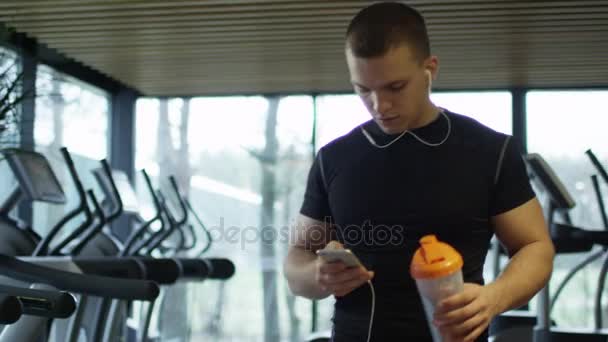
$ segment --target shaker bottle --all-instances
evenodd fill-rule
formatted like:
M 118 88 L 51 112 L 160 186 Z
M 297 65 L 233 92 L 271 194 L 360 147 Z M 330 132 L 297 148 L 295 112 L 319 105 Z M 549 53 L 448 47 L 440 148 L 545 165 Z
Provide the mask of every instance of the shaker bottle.
M 441 342 L 442 338 L 437 328 L 432 324 L 435 307 L 441 300 L 459 292 L 463 291 L 463 284 L 462 271 L 463 261 L 461 255 L 452 247 L 445 243 L 438 241 L 435 235 L 428 235 L 420 238 L 420 246 L 414 255 L 410 267 L 410 272 L 416 283 L 421 299 L 434 342 Z

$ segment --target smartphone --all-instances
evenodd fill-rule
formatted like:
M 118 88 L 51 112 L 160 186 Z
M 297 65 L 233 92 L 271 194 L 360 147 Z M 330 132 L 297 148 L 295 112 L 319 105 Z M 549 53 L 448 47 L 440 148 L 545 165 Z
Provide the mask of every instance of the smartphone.
M 334 262 L 341 261 L 348 267 L 354 267 L 361 266 L 362 264 L 352 251 L 348 249 L 321 249 L 316 251 L 317 255 L 327 262 Z

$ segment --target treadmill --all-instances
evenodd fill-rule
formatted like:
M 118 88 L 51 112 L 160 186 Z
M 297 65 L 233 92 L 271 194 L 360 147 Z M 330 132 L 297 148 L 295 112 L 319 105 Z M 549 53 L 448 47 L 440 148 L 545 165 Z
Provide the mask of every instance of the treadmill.
M 70 315 L 48 314 L 59 309 L 74 311 L 75 305 L 73 297 L 64 293 L 49 292 L 56 288 L 62 290 L 107 298 L 116 298 L 134 300 L 153 300 L 158 294 L 158 286 L 151 281 L 120 279 L 100 275 L 115 275 L 113 260 L 84 260 L 80 263 L 53 260 L 45 257 L 23 257 L 28 263 L 14 258 L 16 249 L 3 245 L 0 253 L 10 254 L 0 256 L 1 283 L 16 286 L 28 286 L 33 282 L 35 289 L 29 289 L 28 300 L 23 302 L 27 312 L 36 314 L 28 308 L 38 306 L 38 317 L 24 317 L 15 324 L 4 329 L 0 335 L 0 341 L 34 341 L 43 335 L 49 318 L 62 318 Z M 29 231 L 29 227 L 23 228 L 18 220 L 11 218 L 8 214 L 23 197 L 32 200 L 44 200 L 59 203 L 65 200 L 63 193 L 45 158 L 39 153 L 11 149 L 1 151 L 9 164 L 19 184 L 2 206 L 4 220 L 1 227 L 3 235 L 22 238 L 27 243 L 36 241 L 36 236 Z M 35 292 L 46 291 L 35 298 Z M 97 275 L 83 275 L 84 272 L 91 272 Z M 126 268 L 122 267 L 118 273 L 124 272 Z M 46 310 L 47 314 L 42 314 L 42 309 Z
M 102 161 L 102 168 L 93 170 L 97 182 L 104 193 L 104 202 L 107 207 L 112 208 L 114 212 L 121 212 L 138 218 L 139 227 L 136 227 L 125 244 L 118 246 L 121 256 L 138 255 L 137 259 L 146 260 L 174 260 L 180 267 L 179 281 L 199 281 L 205 279 L 228 280 L 234 273 L 234 266 L 232 262 L 226 259 L 218 258 L 200 258 L 200 250 L 194 259 L 181 257 L 176 253 L 170 253 L 171 259 L 150 259 L 153 251 L 156 256 L 169 254 L 157 252 L 158 248 L 174 233 L 182 235 L 181 242 L 175 247 L 179 250 L 188 247 L 194 248 L 193 244 L 185 246 L 182 231 L 188 220 L 187 208 L 184 203 L 174 178 L 170 178 L 175 197 L 179 199 L 182 213 L 179 219 L 170 211 L 165 201 L 165 196 L 159 191 L 155 191 L 147 173 L 142 170 L 147 189 L 152 198 L 155 212 L 151 220 L 145 221 L 139 217 L 139 212 L 131 210 L 139 208 L 134 191 L 125 174 L 120 171 L 110 169 L 108 165 Z M 150 328 L 153 306 L 146 308 L 147 312 L 140 327 L 132 326 L 132 328 L 144 333 Z M 148 238 L 144 238 L 147 230 L 155 221 L 160 221 L 162 228 L 155 232 L 149 232 Z M 109 217 L 116 219 L 118 215 L 110 214 Z M 105 238 L 103 241 L 107 242 L 114 239 Z M 210 245 L 203 247 L 203 251 L 207 250 Z M 112 234 L 108 229 L 105 233 Z
M 572 209 L 576 204 L 573 198 L 547 162 L 538 153 L 531 153 L 524 157 L 531 181 L 535 186 L 547 196 L 549 202 L 544 205 L 545 213 L 553 242 L 555 246 L 556 254 L 589 252 L 595 245 L 608 246 L 608 232 L 604 230 L 579 228 L 573 225 L 568 214 L 568 210 Z M 560 342 L 606 342 L 608 338 L 608 329 L 566 329 L 552 326 L 550 322 L 550 304 L 549 290 L 548 285 L 538 293 L 538 301 L 536 326 L 531 330 L 527 327 L 514 327 L 505 329 L 495 336 L 494 342 L 511 341 Z M 564 223 L 555 222 L 555 216 L 561 215 Z
M 102 167 L 94 171 L 97 180 L 106 197 L 104 201 L 107 208 L 103 208 L 90 190 L 88 194 L 95 208 L 93 211 L 89 210 L 86 200 L 85 191 L 70 155 L 66 149 L 61 149 L 69 170 L 70 175 L 79 195 L 79 202 L 76 209 L 65 216 L 72 218 L 82 214 L 86 214 L 87 209 L 91 214 L 91 218 L 85 221 L 90 225 L 81 224 L 64 239 L 59 243 L 51 247 L 51 241 L 62 228 L 60 224 L 56 225 L 37 247 L 36 251 L 40 253 L 47 252 L 57 255 L 72 247 L 70 253 L 98 257 L 92 261 L 97 262 L 101 256 L 103 261 L 109 256 L 123 255 L 122 262 L 134 262 L 143 267 L 143 273 L 146 279 L 155 281 L 161 284 L 171 284 L 178 280 L 229 279 L 234 272 L 234 266 L 230 261 L 223 259 L 155 259 L 148 257 L 132 257 L 122 248 L 122 244 L 112 234 L 107 225 L 124 213 L 122 201 L 114 183 L 111 170 L 106 160 L 101 161 Z M 108 327 L 116 324 L 118 302 L 114 302 L 109 309 L 109 303 L 106 299 L 99 307 L 94 317 L 97 323 L 92 334 L 95 340 L 112 340 L 116 335 Z M 68 259 L 60 257 L 53 259 L 57 262 L 82 264 L 83 257 Z M 145 333 L 145 329 L 138 329 L 139 333 Z M 71 334 L 72 338 L 76 338 L 77 334 Z

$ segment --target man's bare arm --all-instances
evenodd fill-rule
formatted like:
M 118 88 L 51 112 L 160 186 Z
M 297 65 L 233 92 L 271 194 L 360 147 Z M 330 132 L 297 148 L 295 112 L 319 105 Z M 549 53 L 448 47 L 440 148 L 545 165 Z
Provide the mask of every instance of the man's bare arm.
M 496 235 L 499 240 L 508 251 L 511 258 L 507 266 L 500 276 L 492 283 L 487 285 L 496 288 L 496 292 L 509 295 L 498 296 L 498 311 L 502 312 L 519 307 L 529 301 L 549 280 L 552 270 L 555 251 L 538 200 L 534 198 L 522 206 L 493 218 Z
M 313 219 L 303 215 L 299 215 L 291 232 L 290 239 L 290 244 L 287 256 L 284 263 L 284 273 L 288 282 L 290 289 L 294 294 L 312 299 L 322 299 L 332 294 L 327 289 L 323 290 L 316 279 L 318 266 L 317 261 L 316 250 L 323 248 L 328 242 L 330 234 L 330 228 L 327 223 Z
M 289 250 L 284 265 L 284 272 L 291 290 L 294 294 L 312 299 L 321 299 L 333 294 L 338 297 L 345 296 L 372 278 L 374 274 L 363 266 L 349 267 L 342 262 L 327 262 L 316 256 L 315 252 L 322 248 L 334 248 L 338 249 L 344 247 L 337 241 L 330 241 L 332 228 L 329 224 L 300 215 L 292 231 Z
M 554 254 L 554 250 L 538 200 L 534 198 L 526 203 L 505 213 L 497 215 L 492 219 L 498 239 L 507 249 L 511 258 L 508 265 L 499 277 L 493 282 L 485 286 L 466 283 L 463 292 L 448 298 L 438 305 L 435 314 L 435 322 L 445 339 L 449 341 L 461 341 L 470 342 L 475 340 L 487 327 L 493 317 L 503 312 L 523 305 L 547 283 L 551 274 Z

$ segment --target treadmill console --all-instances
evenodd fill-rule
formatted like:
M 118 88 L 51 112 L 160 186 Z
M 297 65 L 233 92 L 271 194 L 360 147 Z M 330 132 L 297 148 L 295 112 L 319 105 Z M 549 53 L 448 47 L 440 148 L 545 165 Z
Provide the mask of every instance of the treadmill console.
M 15 176 L 18 181 L 23 194 L 28 200 L 35 201 L 41 201 L 51 203 L 62 204 L 66 202 L 66 197 L 60 184 L 47 159 L 41 154 L 37 152 L 14 149 L 9 149 L 2 152 Z
M 572 209 L 577 204 L 564 185 L 541 155 L 536 153 L 526 154 L 524 159 L 528 168 L 528 171 L 530 175 L 531 181 L 546 191 L 554 205 L 556 206 L 556 209 Z

